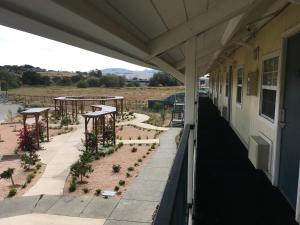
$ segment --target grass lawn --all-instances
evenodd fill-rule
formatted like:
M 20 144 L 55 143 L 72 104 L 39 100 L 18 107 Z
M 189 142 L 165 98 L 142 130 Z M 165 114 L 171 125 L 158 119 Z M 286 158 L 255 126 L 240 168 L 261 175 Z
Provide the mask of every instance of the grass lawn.
M 176 87 L 136 87 L 114 88 L 98 88 L 100 87 L 92 88 L 79 88 L 72 86 L 60 86 L 38 87 L 34 87 L 23 87 L 9 90 L 8 94 L 15 94 L 37 96 L 57 96 L 62 95 L 60 96 L 83 95 L 102 95 L 123 96 L 128 101 L 144 101 L 150 99 L 162 99 L 174 93 L 179 92 L 184 92 L 184 86 Z

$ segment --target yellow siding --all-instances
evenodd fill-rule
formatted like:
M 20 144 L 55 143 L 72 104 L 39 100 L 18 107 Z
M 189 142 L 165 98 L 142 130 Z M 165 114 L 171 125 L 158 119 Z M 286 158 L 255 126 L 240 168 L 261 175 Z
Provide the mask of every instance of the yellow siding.
M 261 66 L 263 57 L 273 53 L 281 55 L 282 34 L 296 25 L 300 23 L 300 6 L 291 5 L 282 12 L 282 13 L 272 20 L 257 33 L 255 38 L 251 40 L 248 44 L 254 48 L 258 46 L 260 48 L 258 61 L 253 59 L 253 50 L 246 47 L 239 48 L 232 57 L 236 62 L 233 67 L 233 77 L 231 122 L 231 124 L 247 147 L 250 136 L 262 133 L 272 141 L 274 147 L 276 143 L 276 122 L 272 123 L 259 116 L 260 92 Z M 249 72 L 253 72 L 257 70 L 259 71 L 259 83 L 257 96 L 247 96 L 246 91 L 246 76 Z M 219 95 L 218 107 L 221 111 L 223 106 L 227 104 L 225 96 L 225 79 L 226 71 L 223 69 L 231 64 L 227 61 L 217 68 L 214 68 L 211 77 L 215 76 L 219 73 L 222 77 L 222 95 Z M 237 82 L 237 70 L 239 66 L 243 66 L 244 70 L 243 95 L 243 103 L 241 108 L 236 104 Z M 277 95 L 277 97 L 277 102 L 279 99 Z M 279 74 L 278 81 L 280 76 Z

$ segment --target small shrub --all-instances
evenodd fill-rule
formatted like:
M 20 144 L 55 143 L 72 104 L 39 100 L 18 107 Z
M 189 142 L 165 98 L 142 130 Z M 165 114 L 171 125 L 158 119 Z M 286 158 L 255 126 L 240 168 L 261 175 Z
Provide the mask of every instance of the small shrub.
M 8 168 L 7 170 L 3 171 L 0 175 L 0 179 L 10 179 L 13 187 L 15 184 L 14 185 L 13 175 L 15 168 Z
M 149 152 L 145 153 L 148 155 L 151 153 Z
M 114 149 L 110 149 L 107 153 L 109 155 L 113 154 L 115 151 Z
M 101 189 L 96 189 L 95 194 L 95 196 L 100 196 L 102 191 Z
M 41 168 L 42 164 L 41 163 L 37 163 L 36 168 L 36 170 L 39 170 Z
M 134 164 L 135 168 L 136 167 L 140 165 L 137 163 Z
M 131 152 L 135 153 L 133 152 L 137 152 L 137 148 L 135 147 L 133 147 L 131 151 Z
M 139 142 L 138 146 L 142 146 L 141 142 L 140 144 Z
M 96 151 L 98 143 L 97 138 L 95 134 L 89 132 L 88 134 L 87 132 L 87 139 L 85 143 L 85 144 L 87 151 L 88 151 L 92 154 L 94 154 Z
M 114 191 L 117 191 L 115 192 L 119 191 L 120 187 L 119 189 L 119 186 L 115 186 L 114 189 Z
M 131 174 L 127 172 L 126 175 L 127 178 L 131 177 Z
M 132 137 L 129 137 L 129 140 L 132 140 Z
M 70 182 L 69 192 L 74 192 L 77 188 L 77 181 L 76 177 L 72 177 L 71 181 Z
M 89 193 L 90 190 L 88 188 L 84 188 L 82 189 L 83 193 L 87 194 L 88 193 Z
M 143 155 L 142 158 L 146 158 L 146 155 Z
M 138 158 L 138 162 L 142 162 L 142 161 L 141 157 L 139 160 Z
M 32 130 L 28 128 L 26 129 L 21 129 L 18 134 L 18 148 L 24 151 L 32 152 L 36 150 L 38 150 L 37 147 L 37 142 L 35 137 L 36 135 L 34 134 L 36 134 L 35 130 Z
M 137 139 L 140 140 L 141 140 L 141 136 L 138 136 Z
M 88 83 L 84 80 L 80 80 L 77 84 L 77 88 L 87 88 L 88 87 Z
M 154 142 L 151 146 L 151 149 L 155 149 L 156 145 Z
M 119 148 L 120 148 L 125 144 L 123 142 L 119 142 L 117 146 Z
M 9 198 L 10 198 L 16 195 L 17 191 L 17 189 L 15 188 L 11 188 L 7 196 Z
M 121 195 L 122 193 L 123 192 L 119 191 L 118 190 L 117 195 Z
M 128 167 L 128 169 L 126 170 L 130 171 L 134 171 L 134 167 Z
M 31 173 L 27 175 L 26 180 L 27 183 L 30 183 L 35 176 L 35 174 L 33 173 Z
M 125 185 L 125 181 L 124 180 L 120 180 L 119 183 L 120 186 L 124 186 Z
M 131 146 L 135 145 L 131 143 L 130 146 Z
M 63 126 L 67 126 L 72 123 L 72 121 L 70 117 L 71 116 L 64 116 L 61 120 L 60 126 L 63 127 Z
M 25 153 L 22 155 L 21 156 L 21 165 L 24 170 L 30 170 L 32 166 L 36 165 L 36 163 L 40 161 L 39 157 L 35 152 L 31 152 L 29 153 Z
M 106 155 L 107 154 L 103 152 L 99 152 L 99 156 L 101 157 L 105 157 Z
M 122 167 L 118 164 L 114 165 L 112 167 L 114 173 L 119 173 L 121 168 Z
M 23 189 L 27 187 L 27 183 L 26 182 L 20 187 Z

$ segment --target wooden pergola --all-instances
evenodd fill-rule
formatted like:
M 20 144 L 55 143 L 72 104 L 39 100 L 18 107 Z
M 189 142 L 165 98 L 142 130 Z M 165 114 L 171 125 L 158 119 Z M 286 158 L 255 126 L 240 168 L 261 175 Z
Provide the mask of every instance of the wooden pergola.
M 54 104 L 55 112 L 57 112 L 60 114 L 61 118 L 68 115 L 68 107 L 70 108 L 72 119 L 74 120 L 78 119 L 78 116 L 79 112 L 84 115 L 84 110 L 85 102 L 88 102 L 94 104 L 94 103 L 98 103 L 103 105 L 107 102 L 113 102 L 114 106 L 118 115 L 119 113 L 123 118 L 124 97 L 120 96 L 102 96 L 96 97 L 74 96 L 62 96 L 60 97 L 54 98 Z
M 88 137 L 88 125 L 91 120 L 92 120 L 92 131 L 95 136 L 96 136 L 97 140 L 97 142 L 98 143 L 98 134 L 102 134 L 102 144 L 105 145 L 105 142 L 108 141 L 108 137 L 106 136 L 107 126 L 108 126 L 110 121 L 111 121 L 112 132 L 113 138 L 113 143 L 115 146 L 116 142 L 116 133 L 115 129 L 116 117 L 117 112 L 115 108 L 115 107 L 108 106 L 104 105 L 93 105 L 92 107 L 93 111 L 85 114 L 83 114 L 83 116 L 85 120 L 85 140 L 87 143 Z M 96 148 L 97 152 L 98 150 L 98 144 L 97 145 Z M 101 111 L 96 111 L 96 109 L 100 110 Z
M 28 116 L 34 116 L 35 119 L 36 133 L 37 148 L 39 149 L 40 132 L 39 131 L 39 119 L 40 115 L 44 114 L 46 119 L 46 127 L 47 137 L 47 141 L 49 141 L 49 126 L 48 113 L 50 109 L 48 108 L 30 108 L 20 113 L 23 115 L 23 122 L 24 130 L 27 130 L 27 126 L 26 121 Z

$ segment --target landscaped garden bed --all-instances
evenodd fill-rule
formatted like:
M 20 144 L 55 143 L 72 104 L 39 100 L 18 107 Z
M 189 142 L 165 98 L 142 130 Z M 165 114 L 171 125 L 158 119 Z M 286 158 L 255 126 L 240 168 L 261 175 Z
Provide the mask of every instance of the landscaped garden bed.
M 21 196 L 35 184 L 43 173 L 45 168 L 45 164 L 37 164 L 30 169 L 29 170 L 25 170 L 21 166 L 21 162 L 18 158 L 14 160 L 2 161 L 0 163 L 0 174 L 4 171 L 5 171 L 9 168 L 13 168 L 14 170 L 12 176 L 12 180 L 13 178 L 14 185 L 12 185 L 12 182 L 10 178 L 6 179 L 0 179 L 0 199 L 4 199 L 4 198 L 8 197 L 10 190 L 16 189 L 15 190 L 17 191 L 15 195 L 16 196 Z
M 151 139 L 155 139 L 158 137 L 159 131 L 152 130 L 139 127 L 132 125 L 120 125 L 122 126 L 118 126 L 116 130 L 117 139 L 122 140 L 132 140 Z
M 64 195 L 100 195 L 102 191 L 115 191 L 117 196 L 121 196 L 129 187 L 134 178 L 137 177 L 141 169 L 145 163 L 151 156 L 157 147 L 156 143 L 152 145 L 147 145 L 123 145 L 116 151 L 110 152 L 110 154 L 106 154 L 104 157 L 102 156 L 97 160 L 95 160 L 89 163 L 93 171 L 86 176 L 88 177 L 84 177 L 82 182 L 77 178 L 75 187 L 76 186 L 75 190 L 71 188 L 72 184 L 72 176 L 70 175 L 67 180 L 64 190 Z

